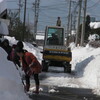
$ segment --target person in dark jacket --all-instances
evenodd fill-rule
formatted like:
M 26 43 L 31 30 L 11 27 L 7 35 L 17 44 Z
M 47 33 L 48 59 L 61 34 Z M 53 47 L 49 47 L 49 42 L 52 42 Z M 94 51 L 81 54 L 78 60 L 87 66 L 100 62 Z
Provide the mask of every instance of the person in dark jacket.
M 39 84 L 40 86 L 38 74 L 41 73 L 42 69 L 42 67 L 40 63 L 39 63 L 37 59 L 33 54 L 29 52 L 25 52 L 23 49 L 17 48 L 16 50 L 17 54 L 20 58 L 20 60 L 22 64 L 22 69 L 24 70 L 25 74 L 26 83 L 25 90 L 28 91 L 29 91 L 30 85 L 30 76 L 33 75 L 34 77 L 36 88 L 36 90 L 34 92 L 38 94 L 39 92 Z
M 1 44 L 1 46 L 7 53 L 8 54 L 7 59 L 10 60 L 10 56 L 12 49 L 10 45 L 9 46 L 9 42 L 6 38 Z
M 52 37 L 50 37 L 46 40 L 48 41 L 48 45 L 59 45 L 59 40 L 56 34 L 54 33 L 52 33 Z
M 59 16 L 57 19 L 56 26 L 61 26 L 61 20 Z
M 23 48 L 24 46 L 22 41 L 18 41 L 17 44 L 12 46 L 11 59 L 14 63 L 15 64 L 16 64 L 20 67 L 21 67 L 20 62 L 19 63 L 20 58 L 16 53 L 16 48 L 24 49 Z

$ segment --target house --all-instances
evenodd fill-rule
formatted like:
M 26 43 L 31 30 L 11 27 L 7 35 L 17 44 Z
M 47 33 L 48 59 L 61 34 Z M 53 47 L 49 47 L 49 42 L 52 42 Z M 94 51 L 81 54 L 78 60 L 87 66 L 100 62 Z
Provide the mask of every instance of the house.
M 8 35 L 9 34 L 8 30 L 8 26 L 10 21 L 8 20 L 7 19 L 7 8 L 6 1 L 4 0 L 0 0 L 0 36 Z

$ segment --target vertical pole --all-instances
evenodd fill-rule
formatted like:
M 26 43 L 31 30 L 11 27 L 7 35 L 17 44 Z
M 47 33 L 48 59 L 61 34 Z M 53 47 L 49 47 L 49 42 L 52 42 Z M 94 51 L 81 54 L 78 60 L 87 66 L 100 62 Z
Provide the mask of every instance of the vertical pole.
M 27 40 L 29 43 L 29 32 L 28 30 L 27 36 Z M 29 12 L 28 14 L 28 27 L 29 25 Z M 29 27 L 29 29 L 30 29 L 30 28 Z
M 71 15 L 71 0 L 69 0 L 69 8 L 68 15 L 68 19 L 67 30 L 67 38 L 66 42 L 67 46 L 69 42 L 69 37 L 68 36 L 70 33 L 69 34 L 70 30 L 69 28 L 70 26 L 70 21 L 71 17 L 70 19 Z
M 84 13 L 83 22 L 82 27 L 81 40 L 81 46 L 85 45 L 84 44 L 84 40 L 85 28 L 86 16 L 86 10 L 87 4 L 87 0 L 84 0 L 84 9 L 83 7 Z
M 68 17 L 68 21 L 67 30 L 67 34 L 69 34 L 70 21 L 71 13 L 71 0 L 69 0 L 69 8 Z
M 26 18 L 26 6 L 27 0 L 25 0 L 24 11 L 24 15 L 23 28 L 23 35 L 22 40 L 24 41 L 25 34 L 25 30 Z
M 21 0 L 19 0 L 19 20 L 20 18 L 20 12 L 21 8 L 20 10 L 21 6 Z
M 35 10 L 34 23 L 34 32 L 35 40 L 36 40 L 37 28 L 38 19 L 39 13 L 39 8 L 40 0 L 35 0 Z
M 33 13 L 35 13 L 34 18 L 34 37 L 36 40 L 36 35 L 35 37 L 36 33 L 36 10 L 37 0 L 35 0 L 35 5 L 34 3 L 35 8 L 35 12 Z
M 81 12 L 82 0 L 79 0 L 79 6 L 78 17 L 77 28 L 76 37 L 75 44 L 77 47 L 78 41 L 79 36 L 78 38 L 79 35 L 79 31 L 80 21 Z
M 71 36 L 72 26 L 72 14 L 70 14 L 70 23 L 69 27 L 70 25 L 69 29 L 69 33 Z
M 74 7 L 74 11 L 73 11 L 73 30 L 76 30 L 76 14 L 77 14 L 77 11 L 76 10 L 78 5 L 76 2 L 76 1 L 73 1 L 73 3 L 76 6 Z M 76 4 L 76 5 L 75 4 Z

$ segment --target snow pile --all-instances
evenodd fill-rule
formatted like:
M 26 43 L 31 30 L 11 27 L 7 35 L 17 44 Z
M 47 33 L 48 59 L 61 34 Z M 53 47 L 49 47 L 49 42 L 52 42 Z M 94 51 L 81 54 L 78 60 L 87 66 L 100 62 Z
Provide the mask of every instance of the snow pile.
M 41 51 L 41 49 L 35 47 L 31 44 L 26 42 L 25 44 L 24 42 L 24 48 L 28 51 L 32 53 L 36 56 L 39 61 L 40 63 L 42 59 L 42 53 L 40 53 Z
M 12 44 L 17 44 L 18 41 L 15 39 L 15 37 L 4 36 L 4 40 L 5 38 L 9 40 L 10 45 L 12 46 Z
M 19 75 L 18 71 L 12 62 L 8 61 L 7 58 L 7 54 L 1 47 L 0 49 L 0 59 L 1 57 L 0 62 L 0 100 L 29 100 L 28 96 L 26 96 L 26 94 L 24 92 L 23 86 L 21 82 L 21 77 Z
M 53 89 L 51 89 L 50 88 L 49 93 L 53 93 L 58 92 L 60 91 Z
M 82 84 L 89 88 L 96 88 L 97 86 L 97 81 L 99 73 L 97 72 L 100 70 L 99 66 L 100 66 L 99 62 L 100 54 L 100 48 L 95 49 L 93 48 L 89 48 L 91 47 L 87 48 L 86 47 L 84 48 L 80 48 L 76 50 L 75 48 L 73 51 L 73 58 L 72 63 L 74 68 L 75 66 L 75 71 L 77 72 L 77 76 L 81 79 L 79 80 L 83 80 L 83 83 L 80 84 Z
M 88 38 L 89 41 L 95 41 L 97 38 L 97 40 L 100 39 L 100 36 L 97 34 L 90 35 L 92 34 L 90 34 Z
M 42 58 L 42 54 L 40 53 L 41 51 L 42 50 L 35 47 L 31 44 L 27 42 L 23 42 L 24 46 L 24 50 L 25 49 L 30 52 L 34 54 L 41 63 Z M 15 37 L 4 36 L 4 38 L 8 39 L 10 44 L 10 45 L 15 44 L 17 44 L 18 40 L 15 39 Z
M 91 22 L 90 25 L 91 28 L 94 29 L 100 28 L 100 22 Z

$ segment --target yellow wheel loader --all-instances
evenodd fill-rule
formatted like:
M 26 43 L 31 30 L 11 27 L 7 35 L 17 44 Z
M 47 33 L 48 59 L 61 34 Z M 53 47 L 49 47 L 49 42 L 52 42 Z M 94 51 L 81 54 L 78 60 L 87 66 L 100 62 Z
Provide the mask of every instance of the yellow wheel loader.
M 72 59 L 72 54 L 71 49 L 67 46 L 65 44 L 65 34 L 64 29 L 63 27 L 53 26 L 46 26 L 45 32 L 45 36 L 43 48 L 43 52 L 42 52 L 43 54 L 43 58 L 42 63 L 43 67 L 43 71 L 47 72 L 49 67 L 52 66 L 56 67 L 57 66 L 62 67 L 64 68 L 64 72 L 67 73 L 71 73 L 71 66 L 70 62 Z

